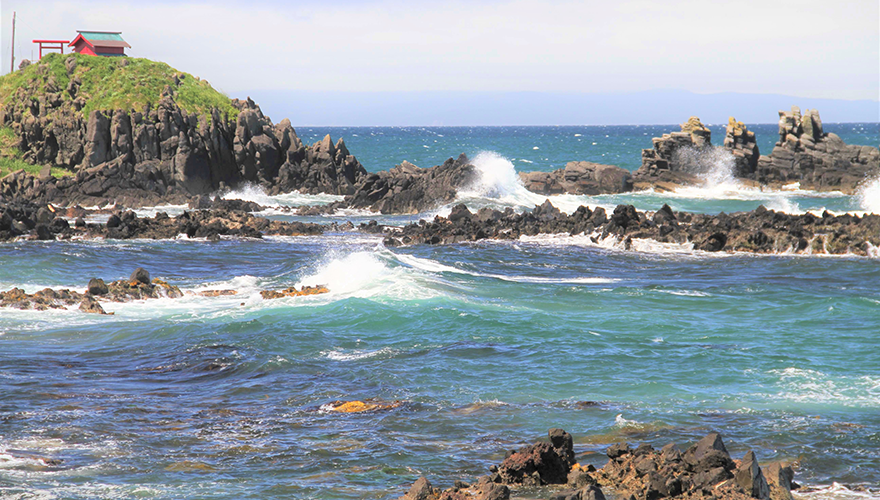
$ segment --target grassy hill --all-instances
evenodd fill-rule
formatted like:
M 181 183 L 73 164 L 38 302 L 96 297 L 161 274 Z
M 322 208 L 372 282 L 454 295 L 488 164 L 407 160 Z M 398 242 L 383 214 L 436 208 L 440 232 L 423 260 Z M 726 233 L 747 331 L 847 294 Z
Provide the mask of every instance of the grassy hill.
M 208 82 L 175 69 L 164 63 L 141 58 L 100 57 L 77 54 L 62 54 L 52 53 L 24 68 L 0 77 L 0 107 L 14 101 L 18 107 L 26 107 L 27 99 L 11 99 L 21 88 L 32 100 L 48 93 L 58 93 L 65 102 L 75 99 L 66 90 L 71 79 L 78 78 L 82 83 L 76 96 L 85 98 L 85 104 L 81 111 L 86 120 L 92 110 L 112 110 L 117 109 L 141 111 L 147 104 L 153 107 L 157 105 L 166 86 L 170 86 L 176 91 L 175 102 L 189 113 L 201 114 L 211 121 L 210 110 L 216 108 L 232 117 L 238 116 L 238 110 L 232 106 L 230 98 L 210 86 Z M 11 126 L 0 127 L 0 178 L 14 171 L 22 169 L 37 175 L 42 166 L 31 164 L 24 160 L 22 152 L 16 147 L 17 140 Z M 68 74 L 66 62 L 70 58 L 75 58 L 76 64 L 72 74 Z M 71 175 L 68 170 L 53 168 L 52 172 L 54 176 Z
M 40 61 L 25 68 L 0 77 L 0 103 L 4 103 L 18 88 L 24 88 L 34 95 L 45 92 L 53 76 L 55 86 L 60 89 L 63 100 L 73 99 L 65 90 L 72 77 L 79 77 L 82 82 L 78 95 L 86 98 L 86 104 L 82 110 L 85 117 L 93 110 L 104 110 L 119 109 L 141 111 L 146 104 L 154 106 L 159 102 L 162 91 L 169 84 L 177 93 L 175 100 L 180 107 L 191 113 L 207 114 L 215 107 L 232 117 L 239 113 L 233 106 L 229 97 L 211 87 L 208 82 L 175 69 L 164 63 L 141 58 L 100 57 L 77 54 L 62 54 L 53 53 L 45 56 Z M 65 63 L 69 57 L 74 57 L 77 63 L 73 75 L 69 75 Z M 177 75 L 180 84 L 174 83 Z

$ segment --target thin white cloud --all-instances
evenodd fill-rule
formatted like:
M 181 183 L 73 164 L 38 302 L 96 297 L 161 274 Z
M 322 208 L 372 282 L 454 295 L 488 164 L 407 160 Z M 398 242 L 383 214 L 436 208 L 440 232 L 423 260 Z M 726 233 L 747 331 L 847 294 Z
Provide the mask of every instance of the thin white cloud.
M 365 91 L 465 90 L 599 92 L 676 88 L 699 92 L 737 91 L 848 99 L 877 99 L 880 92 L 880 32 L 877 0 L 862 0 L 838 4 L 817 0 L 665 1 L 586 2 L 582 1 L 408 2 L 389 1 L 312 4 L 231 3 L 209 4 L 186 2 L 159 4 L 121 0 L 90 2 L 85 10 L 80 1 L 6 1 L 2 4 L 4 70 L 8 70 L 8 14 L 17 9 L 20 21 L 18 39 L 71 37 L 75 29 L 114 29 L 123 31 L 133 55 L 166 61 L 174 67 L 202 76 L 223 90 L 270 89 Z

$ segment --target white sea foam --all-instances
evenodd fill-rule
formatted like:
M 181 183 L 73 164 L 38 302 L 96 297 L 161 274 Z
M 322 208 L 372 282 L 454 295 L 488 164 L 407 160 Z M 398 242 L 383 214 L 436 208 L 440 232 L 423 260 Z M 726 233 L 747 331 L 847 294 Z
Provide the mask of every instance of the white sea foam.
M 397 256 L 382 247 L 371 251 L 361 251 L 349 253 L 331 252 L 315 271 L 301 278 L 298 285 L 324 285 L 331 291 L 327 295 L 330 300 L 349 297 L 383 299 L 413 300 L 429 298 L 441 295 L 440 287 L 442 280 L 428 272 L 415 272 L 410 268 L 394 264 Z
M 858 190 L 857 194 L 861 207 L 867 212 L 876 214 L 880 214 L 880 173 L 877 176 L 864 182 Z
M 513 282 L 539 284 L 586 284 L 609 283 L 619 281 L 616 279 L 612 279 L 600 277 L 564 277 L 558 278 L 552 277 L 530 276 L 516 276 L 487 273 L 480 273 L 451 267 L 429 259 L 424 259 L 404 254 L 400 254 L 396 258 L 406 264 L 415 268 L 431 272 L 440 273 L 444 272 L 468 275 L 475 277 L 490 278 Z
M 366 359 L 382 355 L 393 355 L 400 351 L 388 347 L 376 350 L 347 350 L 337 349 L 322 351 L 321 354 L 329 359 L 337 361 L 348 361 Z
M 172 217 L 179 215 L 188 210 L 188 205 L 158 205 L 160 206 L 147 207 L 143 207 L 133 210 L 138 217 L 155 217 L 156 214 L 163 212 Z M 104 221 L 106 223 L 106 216 Z
M 812 500 L 875 500 L 880 499 L 880 490 L 874 489 L 868 489 L 860 491 L 854 490 L 836 482 L 829 485 L 815 486 L 811 486 L 808 491 L 797 491 L 795 497 Z
M 309 194 L 302 194 L 296 191 L 279 195 L 268 195 L 262 187 L 251 184 L 247 184 L 235 190 L 225 193 L 221 199 L 236 199 L 253 202 L 265 207 L 270 207 L 274 208 L 283 207 L 295 207 L 303 205 L 323 205 L 342 200 L 343 196 L 324 194 L 311 195 Z
M 830 375 L 817 370 L 790 367 L 783 369 L 771 370 L 767 373 L 777 379 L 777 385 L 781 390 L 780 394 L 771 396 L 775 398 L 781 397 L 799 403 L 814 404 L 828 404 L 852 407 L 873 408 L 880 407 L 880 377 L 869 375 L 858 376 L 844 375 Z

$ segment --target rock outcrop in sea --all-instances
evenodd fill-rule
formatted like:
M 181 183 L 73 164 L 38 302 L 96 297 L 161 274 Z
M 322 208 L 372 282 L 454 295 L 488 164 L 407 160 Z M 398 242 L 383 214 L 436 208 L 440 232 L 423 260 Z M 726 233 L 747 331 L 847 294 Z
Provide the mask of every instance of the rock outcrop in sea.
M 620 167 L 584 161 L 573 161 L 566 164 L 565 168 L 549 172 L 523 172 L 518 175 L 526 189 L 539 194 L 548 195 L 565 193 L 569 194 L 584 195 L 613 194 L 633 191 L 633 182 L 630 172 Z
M 793 106 L 790 112 L 779 111 L 779 139 L 770 155 L 759 158 L 755 171 L 746 176 L 762 184 L 777 185 L 800 183 L 801 188 L 825 191 L 836 190 L 852 193 L 866 178 L 880 174 L 880 150 L 876 147 L 867 146 L 847 145 L 835 133 L 825 133 L 817 110 L 807 110 L 802 114 L 798 106 Z
M 852 193 L 867 179 L 880 174 L 880 148 L 869 146 L 846 145 L 836 134 L 824 132 L 818 110 L 808 110 L 802 115 L 798 107 L 794 106 L 790 112 L 780 111 L 779 132 L 780 139 L 769 156 L 760 155 L 755 136 L 743 123 L 730 118 L 720 152 L 730 153 L 733 162 L 729 174 L 733 177 L 776 188 L 786 184 L 799 183 L 801 188 L 824 191 L 835 190 Z M 681 132 L 673 132 L 653 139 L 653 149 L 642 150 L 642 166 L 632 175 L 636 189 L 672 190 L 681 185 L 703 184 L 724 158 L 718 157 L 719 149 L 711 145 L 711 131 L 696 117 L 691 117 L 681 128 Z
M 665 190 L 671 189 L 678 185 L 699 183 L 698 175 L 699 171 L 694 164 L 695 155 L 712 147 L 711 142 L 711 131 L 696 117 L 691 117 L 688 121 L 681 125 L 681 131 L 665 134 L 661 137 L 652 139 L 653 149 L 642 149 L 642 165 L 632 176 L 637 189 L 654 188 Z
M 754 132 L 748 130 L 745 124 L 736 120 L 734 117 L 730 117 L 726 130 L 726 134 L 723 143 L 723 147 L 731 152 L 734 158 L 735 166 L 733 173 L 736 177 L 748 177 L 756 171 L 760 155 Z

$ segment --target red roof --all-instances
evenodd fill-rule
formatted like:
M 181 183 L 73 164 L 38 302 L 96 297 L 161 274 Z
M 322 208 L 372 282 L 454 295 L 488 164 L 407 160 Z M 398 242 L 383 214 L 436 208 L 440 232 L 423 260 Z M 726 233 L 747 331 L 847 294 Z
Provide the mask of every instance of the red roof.
M 82 34 L 78 34 L 76 38 L 71 42 L 70 42 L 69 46 L 73 46 L 77 44 L 77 42 L 81 40 L 92 47 L 123 47 L 132 48 L 129 44 L 123 40 L 105 40 L 89 39 L 85 38 Z

